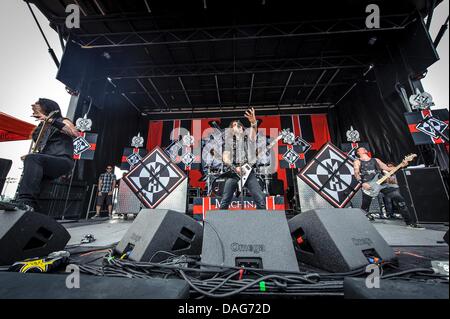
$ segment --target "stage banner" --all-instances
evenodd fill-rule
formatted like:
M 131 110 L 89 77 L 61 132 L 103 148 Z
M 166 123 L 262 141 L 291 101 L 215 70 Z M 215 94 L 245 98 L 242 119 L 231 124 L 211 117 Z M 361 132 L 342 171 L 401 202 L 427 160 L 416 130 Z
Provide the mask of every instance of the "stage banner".
M 126 147 L 124 149 L 121 161 L 121 170 L 125 170 L 128 171 L 130 170 L 142 160 L 147 154 L 148 153 L 146 149 L 136 148 Z
M 187 177 L 182 170 L 170 160 L 162 149 L 157 147 L 151 151 L 126 175 L 122 178 L 125 182 L 133 191 L 147 208 L 155 208 L 177 188 Z
M 208 211 L 215 210 L 220 210 L 220 205 L 221 197 L 198 197 L 193 199 L 193 215 L 194 219 L 201 221 L 205 218 Z M 229 210 L 257 210 L 256 204 L 252 197 L 244 197 L 243 202 L 242 203 L 241 198 L 233 198 L 233 199 L 230 205 Z M 285 210 L 284 197 L 280 196 L 266 196 L 266 210 Z
M 224 129 L 228 127 L 233 120 L 241 119 L 246 127 L 250 126 L 243 116 L 223 119 L 219 118 L 211 118 L 188 120 L 179 120 L 149 121 L 149 126 L 147 142 L 147 149 L 150 150 L 158 146 L 166 152 L 167 156 L 184 170 L 189 177 L 189 186 L 204 189 L 206 185 L 203 178 L 208 166 L 221 167 L 222 139 L 221 135 Z M 301 144 L 294 145 L 291 151 L 297 154 L 298 160 L 294 154 L 286 154 L 286 159 L 292 162 L 281 163 L 279 147 L 283 146 L 282 150 L 287 152 L 289 144 L 281 140 L 273 149 L 272 156 L 262 156 L 260 164 L 266 165 L 266 162 L 276 162 L 276 170 L 277 178 L 283 181 L 285 193 L 289 186 L 293 187 L 295 175 L 291 174 L 288 168 L 293 167 L 300 168 L 308 162 L 320 148 L 330 140 L 327 118 L 327 114 L 315 114 L 311 115 L 257 116 L 258 124 L 258 149 L 270 142 L 272 129 L 277 134 L 284 129 L 289 129 L 297 140 L 297 142 L 304 141 L 305 145 Z M 305 151 L 306 144 L 310 151 Z M 184 138 L 187 134 L 190 138 Z
M 92 133 L 81 132 L 79 137 L 73 140 L 74 149 L 74 153 L 73 158 L 76 160 L 94 160 L 95 151 L 97 146 L 97 140 L 98 134 Z
M 435 110 L 424 110 L 417 112 L 409 112 L 404 114 L 405 118 L 414 141 L 415 145 L 434 144 L 439 144 L 448 143 L 449 133 L 448 129 L 449 119 L 449 113 L 447 109 L 439 109 Z
M 304 181 L 313 189 L 332 205 L 337 208 L 343 208 L 349 202 L 359 189 L 360 185 L 354 176 L 353 161 L 343 152 L 331 143 L 327 143 L 301 171 L 298 176 Z

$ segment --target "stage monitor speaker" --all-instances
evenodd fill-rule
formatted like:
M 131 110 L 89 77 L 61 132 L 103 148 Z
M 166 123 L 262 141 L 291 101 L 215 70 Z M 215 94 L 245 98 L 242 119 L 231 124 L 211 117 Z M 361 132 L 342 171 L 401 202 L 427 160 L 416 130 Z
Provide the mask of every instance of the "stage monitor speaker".
M 0 211 L 0 265 L 9 265 L 21 260 L 34 257 L 45 257 L 51 252 L 63 250 L 71 237 L 65 228 L 53 219 L 40 213 L 18 210 L 16 211 Z
M 369 258 L 376 257 L 386 262 L 395 260 L 395 253 L 374 227 L 368 220 L 362 210 L 349 208 L 341 209 L 336 209 L 321 209 L 304 212 L 296 216 L 289 220 L 289 226 L 296 253 L 299 261 L 331 272 L 347 272 L 365 267 L 369 264 Z
M 182 213 L 170 210 L 158 209 L 143 209 L 137 216 L 133 223 L 117 246 L 116 251 L 119 255 L 128 254 L 128 258 L 135 261 L 152 262 L 158 262 L 166 259 L 174 254 L 177 255 L 200 255 L 202 242 L 203 229 L 201 225 L 192 218 Z
M 401 170 L 396 176 L 400 187 L 400 191 L 403 196 L 410 211 L 416 214 L 419 223 L 449 223 L 449 198 L 447 190 L 444 184 L 440 170 L 436 167 L 430 168 L 414 168 Z
M 204 231 L 202 257 L 202 263 L 213 265 L 221 265 L 235 267 L 244 267 L 264 269 L 279 271 L 291 271 L 298 272 L 299 270 L 284 211 L 248 210 L 218 210 L 216 211 L 208 211 L 204 223 Z M 216 267 L 204 266 L 205 270 L 215 270 Z
M 0 299 L 187 299 L 189 296 L 189 286 L 184 280 L 176 279 L 142 278 L 120 278 L 114 277 L 85 275 L 81 274 L 79 284 L 79 288 L 68 289 L 66 285 L 67 274 L 41 274 L 6 272 L 0 272 Z

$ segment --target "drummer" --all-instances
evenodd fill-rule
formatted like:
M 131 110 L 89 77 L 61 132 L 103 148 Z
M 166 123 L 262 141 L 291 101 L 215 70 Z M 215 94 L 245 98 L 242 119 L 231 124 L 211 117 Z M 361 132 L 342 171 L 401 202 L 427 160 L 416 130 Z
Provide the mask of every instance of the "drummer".
M 215 156 L 215 152 L 214 149 L 211 149 L 206 155 L 204 159 L 204 168 L 213 171 L 218 172 L 216 171 L 221 171 L 223 164 L 223 163 L 220 156 Z

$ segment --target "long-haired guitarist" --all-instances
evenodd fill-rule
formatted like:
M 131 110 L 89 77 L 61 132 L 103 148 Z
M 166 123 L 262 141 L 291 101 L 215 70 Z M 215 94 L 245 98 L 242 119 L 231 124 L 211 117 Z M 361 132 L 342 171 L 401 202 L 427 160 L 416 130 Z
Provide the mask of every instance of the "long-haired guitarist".
M 60 107 L 56 102 L 49 99 L 41 98 L 31 105 L 33 111 L 32 116 L 40 122 L 32 134 L 34 145 L 29 154 L 23 157 L 24 162 L 23 175 L 18 190 L 18 195 L 16 199 L 18 206 L 27 209 L 32 209 L 38 212 L 38 206 L 36 200 L 41 192 L 41 182 L 44 177 L 54 179 L 67 173 L 73 168 L 73 138 L 79 135 L 78 131 L 70 120 L 62 117 Z
M 364 191 L 370 191 L 372 187 L 369 182 L 384 172 L 389 172 L 394 170 L 394 167 L 387 165 L 379 159 L 370 157 L 367 149 L 363 147 L 359 147 L 356 151 L 358 158 L 354 162 L 354 170 L 356 179 L 362 183 L 363 193 L 361 209 L 367 212 L 368 217 L 373 220 L 373 217 L 370 215 L 369 210 L 373 197 L 365 193 Z M 380 191 L 385 196 L 386 200 L 391 201 L 398 207 L 399 212 L 403 217 L 405 222 L 409 228 L 413 228 L 420 229 L 421 227 L 417 225 L 417 220 L 414 214 L 409 211 L 404 198 L 401 194 L 398 187 L 394 184 L 388 182 Z M 405 159 L 400 166 L 407 167 L 408 162 Z
M 222 200 L 220 206 L 221 209 L 228 209 L 233 197 L 233 195 L 239 186 L 240 179 L 238 176 L 242 174 L 242 166 L 250 161 L 251 157 L 255 157 L 257 129 L 257 122 L 255 114 L 255 110 L 252 108 L 245 112 L 245 117 L 249 120 L 251 127 L 247 131 L 241 122 L 236 120 L 231 122 L 229 127 L 225 133 L 225 148 L 223 154 L 223 163 L 237 174 L 231 174 L 225 182 Z M 257 209 L 265 209 L 265 196 L 258 182 L 254 172 L 251 172 L 247 180 L 245 185 L 251 193 L 253 198 L 256 203 Z

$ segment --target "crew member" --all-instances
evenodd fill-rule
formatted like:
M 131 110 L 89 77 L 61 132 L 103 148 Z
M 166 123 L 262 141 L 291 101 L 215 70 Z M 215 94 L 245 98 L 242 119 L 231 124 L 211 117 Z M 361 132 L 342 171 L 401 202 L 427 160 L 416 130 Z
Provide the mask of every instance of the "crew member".
M 108 208 L 109 218 L 112 218 L 112 214 L 113 202 L 112 204 L 113 191 L 116 186 L 116 177 L 113 171 L 113 166 L 109 164 L 106 168 L 106 172 L 100 175 L 98 182 L 98 193 L 96 207 L 96 215 L 92 218 L 96 218 L 100 217 L 100 212 L 101 208 L 106 201 Z

